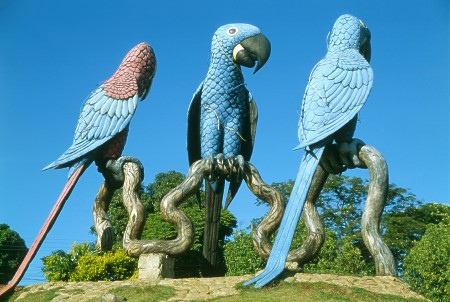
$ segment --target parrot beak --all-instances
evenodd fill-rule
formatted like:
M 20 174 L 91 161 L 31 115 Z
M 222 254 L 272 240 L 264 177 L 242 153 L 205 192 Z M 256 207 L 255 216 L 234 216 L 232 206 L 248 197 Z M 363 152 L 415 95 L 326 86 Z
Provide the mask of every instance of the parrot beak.
M 243 41 L 239 44 L 234 47 L 233 52 L 233 58 L 236 63 L 242 66 L 246 67 L 251 68 L 255 66 L 255 61 L 259 61 L 258 62 L 255 69 L 253 73 L 255 73 L 264 66 L 269 58 L 271 50 L 271 45 L 268 39 L 261 33 L 254 36 L 248 38 Z

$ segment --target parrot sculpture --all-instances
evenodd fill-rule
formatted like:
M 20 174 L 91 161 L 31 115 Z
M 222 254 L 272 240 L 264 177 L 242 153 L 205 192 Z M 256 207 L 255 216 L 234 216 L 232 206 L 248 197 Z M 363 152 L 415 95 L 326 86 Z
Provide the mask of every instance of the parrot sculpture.
M 57 159 L 42 170 L 65 168 L 69 168 L 69 178 L 63 190 L 45 223 L 9 285 L 1 289 L 0 296 L 14 287 L 19 282 L 53 224 L 79 178 L 88 166 L 94 161 L 99 167 L 103 167 L 109 159 L 116 159 L 120 157 L 126 142 L 130 122 L 136 110 L 139 101 L 144 100 L 149 92 L 156 69 L 156 58 L 152 48 L 146 43 L 140 43 L 130 50 L 115 73 L 92 93 L 86 101 L 79 117 L 72 145 Z
M 238 190 L 242 180 L 242 173 L 244 162 L 249 161 L 252 153 L 255 135 L 257 119 L 257 110 L 255 102 L 245 86 L 241 65 L 250 68 L 255 67 L 254 74 L 267 62 L 270 55 L 271 47 L 269 40 L 263 35 L 257 27 L 247 24 L 228 24 L 217 29 L 212 38 L 210 64 L 205 78 L 195 93 L 189 107 L 188 116 L 187 148 L 190 166 L 199 159 L 205 158 L 225 162 L 230 166 L 237 167 L 238 171 L 237 176 L 226 180 L 230 181 L 225 208 L 229 205 Z M 212 175 L 206 181 L 206 192 L 205 209 L 206 213 L 203 256 L 214 267 L 219 225 L 219 221 L 225 180 L 222 175 Z M 198 202 L 201 196 L 197 195 Z
M 369 96 L 373 81 L 373 73 L 369 64 L 371 53 L 370 41 L 371 35 L 369 30 L 363 22 L 354 16 L 346 14 L 338 18 L 329 34 L 328 51 L 325 57 L 317 63 L 311 72 L 303 98 L 298 133 L 300 144 L 296 149 L 304 148 L 305 152 L 302 158 L 298 174 L 277 234 L 269 259 L 263 272 L 245 283 L 244 285 L 254 284 L 256 288 L 263 286 L 271 281 L 283 271 L 289 250 L 312 179 L 325 147 L 334 141 L 338 143 L 351 141 L 356 127 L 357 115 Z

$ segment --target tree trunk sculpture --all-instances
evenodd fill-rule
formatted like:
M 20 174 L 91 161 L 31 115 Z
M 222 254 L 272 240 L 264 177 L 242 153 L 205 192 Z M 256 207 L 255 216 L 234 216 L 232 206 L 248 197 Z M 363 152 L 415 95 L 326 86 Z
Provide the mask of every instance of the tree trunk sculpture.
M 174 256 L 184 253 L 190 249 L 194 240 L 194 232 L 192 223 L 188 216 L 178 209 L 179 205 L 189 197 L 198 191 L 204 178 L 213 173 L 219 173 L 230 176 L 237 172 L 237 167 L 228 165 L 228 161 L 217 162 L 210 158 L 199 160 L 193 163 L 186 178 L 180 185 L 173 189 L 162 199 L 160 209 L 164 219 L 176 228 L 177 238 L 170 240 L 140 240 L 141 233 L 144 223 L 144 210 L 137 194 L 142 177 L 142 169 L 137 160 L 130 158 L 120 158 L 116 161 L 110 160 L 107 165 L 107 171 L 100 171 L 105 175 L 105 180 L 97 195 L 93 211 L 96 231 L 98 235 L 97 246 L 102 249 L 107 250 L 112 246 L 113 233 L 111 224 L 106 213 L 114 192 L 118 188 L 123 184 L 123 201 L 130 217 L 125 232 L 123 242 L 124 248 L 130 256 L 138 257 L 142 254 L 155 253 L 162 253 Z M 254 244 L 259 254 L 265 259 L 269 256 L 271 244 L 269 239 L 279 225 L 284 209 L 281 194 L 262 180 L 256 168 L 250 162 L 244 162 L 244 179 L 251 191 L 259 198 L 269 203 L 270 209 L 268 214 L 255 231 Z
M 365 144 L 358 139 L 354 139 L 350 144 L 344 143 L 338 145 L 331 145 L 323 156 L 321 165 L 318 166 L 313 179 L 313 184 L 310 190 L 303 210 L 302 217 L 306 225 L 308 232 L 307 238 L 300 248 L 289 252 L 288 261 L 294 261 L 300 264 L 305 263 L 316 256 L 319 252 L 324 242 L 325 232 L 318 215 L 315 203 L 317 199 L 329 173 L 334 174 L 341 173 L 345 168 L 339 169 L 344 164 L 346 168 L 364 168 L 369 170 L 370 182 L 366 201 L 361 223 L 363 241 L 374 258 L 376 271 L 376 275 L 383 276 L 396 276 L 397 272 L 393 255 L 381 237 L 379 229 L 381 214 L 384 208 L 386 201 L 389 181 L 387 165 L 382 155 L 373 147 Z

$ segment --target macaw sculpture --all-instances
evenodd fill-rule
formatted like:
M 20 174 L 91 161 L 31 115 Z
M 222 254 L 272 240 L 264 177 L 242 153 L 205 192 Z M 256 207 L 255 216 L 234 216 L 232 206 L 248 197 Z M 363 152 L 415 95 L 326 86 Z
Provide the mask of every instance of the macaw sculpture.
M 232 177 L 221 175 L 211 175 L 206 181 L 206 196 L 205 207 L 206 215 L 203 254 L 207 262 L 214 269 L 216 258 L 216 250 L 225 178 L 230 182 L 225 207 L 229 205 L 238 190 L 242 180 L 242 172 L 244 161 L 249 161 L 252 153 L 256 129 L 257 117 L 257 110 L 255 102 L 245 86 L 241 66 L 254 67 L 257 61 L 254 74 L 266 63 L 270 55 L 271 47 L 270 43 L 257 27 L 247 24 L 228 24 L 217 29 L 212 38 L 210 64 L 206 77 L 195 93 L 191 102 L 188 113 L 188 123 L 187 142 L 188 156 L 190 165 L 203 158 L 210 158 L 214 161 L 225 162 L 232 169 L 236 169 L 237 173 Z
M 93 92 L 86 101 L 79 117 L 72 145 L 57 159 L 42 170 L 52 169 L 69 168 L 69 178 L 50 215 L 41 230 L 10 284 L 1 290 L 0 295 L 10 290 L 19 282 L 53 224 L 79 178 L 89 165 L 95 161 L 100 170 L 104 170 L 106 162 L 111 159 L 116 159 L 120 157 L 126 142 L 130 122 L 135 113 L 139 101 L 144 100 L 149 92 L 156 69 L 156 58 L 152 48 L 146 43 L 140 43 L 130 50 L 123 60 L 116 72 Z
M 298 132 L 300 143 L 296 149 L 305 148 L 305 152 L 302 158 L 298 174 L 277 234 L 269 259 L 263 272 L 245 283 L 244 285 L 254 284 L 257 288 L 263 286 L 272 280 L 284 270 L 285 263 L 297 224 L 314 174 L 326 146 L 334 141 L 338 143 L 351 141 L 355 130 L 358 113 L 366 101 L 371 90 L 373 79 L 373 73 L 369 64 L 371 53 L 370 41 L 371 35 L 366 25 L 356 17 L 347 14 L 339 17 L 335 23 L 329 36 L 328 51 L 325 57 L 317 63 L 311 72 L 303 99 Z

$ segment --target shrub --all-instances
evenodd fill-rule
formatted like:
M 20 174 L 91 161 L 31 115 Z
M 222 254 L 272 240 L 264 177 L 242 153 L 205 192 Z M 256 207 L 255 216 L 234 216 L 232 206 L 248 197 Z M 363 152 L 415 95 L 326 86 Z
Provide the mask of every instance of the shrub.
M 226 275 L 231 276 L 250 274 L 253 274 L 264 267 L 264 262 L 257 253 L 253 245 L 252 239 L 252 235 L 247 233 L 242 230 L 238 230 L 233 233 L 235 239 L 225 244 L 224 249 L 224 256 L 227 269 Z
M 430 225 L 427 229 L 424 235 L 420 241 L 416 242 L 404 260 L 404 274 L 410 285 L 417 291 L 433 301 L 446 301 L 450 294 L 450 226 L 447 222 L 434 225 Z
M 78 259 L 78 264 L 70 277 L 70 281 L 110 281 L 130 279 L 134 274 L 137 268 L 137 260 L 126 255 L 125 250 L 118 250 L 115 252 L 108 252 L 100 254 L 85 254 Z
M 25 256 L 28 250 L 23 239 L 19 235 L 18 233 L 13 230 L 6 224 L 0 224 L 0 284 L 6 284 L 10 280 L 11 280 L 20 264 Z
M 48 281 L 69 281 L 70 278 L 77 265 L 79 258 L 87 254 L 93 253 L 95 249 L 93 244 L 84 242 L 78 245 L 75 241 L 68 253 L 61 250 L 54 251 L 50 256 L 46 256 L 42 258 L 43 266 L 42 270 L 44 274 Z

